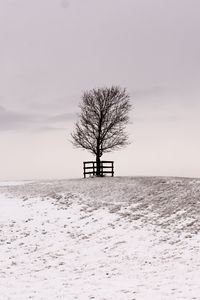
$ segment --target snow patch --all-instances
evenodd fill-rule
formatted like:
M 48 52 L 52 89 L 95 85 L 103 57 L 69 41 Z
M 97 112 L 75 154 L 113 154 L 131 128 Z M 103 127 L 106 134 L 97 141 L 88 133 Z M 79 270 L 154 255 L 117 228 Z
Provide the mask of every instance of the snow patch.
M 155 210 L 154 202 L 157 194 L 153 189 L 151 195 L 149 183 L 145 184 L 145 180 L 135 181 L 132 186 L 133 179 L 115 180 L 111 180 L 73 181 L 33 183 L 28 185 L 3 188 L 0 199 L 0 299 L 24 300 L 31 299 L 60 299 L 135 300 L 159 299 L 166 300 L 199 299 L 200 289 L 199 281 L 200 271 L 200 237 L 199 233 L 194 234 L 191 229 L 194 221 L 199 222 L 197 217 L 191 210 L 189 202 L 178 210 L 174 210 L 175 203 L 167 201 L 167 210 L 158 203 L 159 209 Z M 161 183 L 155 182 L 158 189 L 167 182 L 169 190 L 169 180 L 162 179 Z M 186 211 L 192 213 L 186 219 L 182 218 Z M 143 195 L 139 194 L 141 182 L 143 186 Z M 159 191 L 159 200 L 161 196 Z

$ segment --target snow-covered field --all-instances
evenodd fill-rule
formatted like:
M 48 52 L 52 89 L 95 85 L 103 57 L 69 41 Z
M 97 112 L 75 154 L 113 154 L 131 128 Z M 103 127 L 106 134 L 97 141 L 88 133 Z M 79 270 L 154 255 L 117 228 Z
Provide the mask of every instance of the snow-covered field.
M 121 300 L 159 300 L 200 299 L 200 179 L 162 178 L 145 178 L 118 177 L 114 178 L 96 178 L 60 181 L 26 182 L 15 183 L 5 182 L 0 184 L 0 300 L 14 300 L 37 299 L 52 300 L 57 299 L 70 300 L 74 299 Z

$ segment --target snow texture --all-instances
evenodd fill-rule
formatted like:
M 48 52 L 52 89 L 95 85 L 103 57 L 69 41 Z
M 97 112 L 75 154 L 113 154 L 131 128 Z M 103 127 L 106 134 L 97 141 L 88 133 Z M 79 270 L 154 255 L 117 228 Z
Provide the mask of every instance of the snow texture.
M 93 178 L 76 180 L 56 181 L 20 182 L 16 183 L 6 182 L 0 184 L 0 300 L 55 299 L 71 300 L 76 299 L 84 300 L 88 299 L 107 300 L 157 300 L 200 299 L 200 236 L 199 232 L 200 226 L 200 180 L 196 179 L 166 178 L 139 178 L 123 177 L 110 178 Z

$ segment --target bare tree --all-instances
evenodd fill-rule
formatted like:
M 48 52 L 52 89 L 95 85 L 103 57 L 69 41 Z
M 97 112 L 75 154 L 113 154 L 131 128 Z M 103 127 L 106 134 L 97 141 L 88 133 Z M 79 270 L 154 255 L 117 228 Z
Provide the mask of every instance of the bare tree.
M 75 131 L 71 134 L 73 145 L 78 148 L 82 148 L 87 150 L 96 156 L 97 170 L 96 175 L 100 177 L 100 159 L 103 154 L 123 147 L 128 144 L 128 136 L 125 131 L 125 127 L 129 120 L 128 114 L 131 108 L 130 102 L 130 98 L 125 89 L 123 89 L 117 86 L 113 86 L 110 88 L 100 88 L 84 92 L 80 106 L 81 112 L 79 116 L 79 120 L 75 125 Z

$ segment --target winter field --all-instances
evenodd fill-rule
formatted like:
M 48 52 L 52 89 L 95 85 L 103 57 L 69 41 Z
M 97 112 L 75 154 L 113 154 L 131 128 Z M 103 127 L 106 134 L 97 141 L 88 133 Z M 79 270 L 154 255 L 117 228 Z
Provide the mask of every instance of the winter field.
M 72 180 L 54 181 L 0 182 L 0 300 L 19 300 L 36 299 L 50 300 L 59 299 L 68 300 L 77 299 L 84 300 L 88 299 L 107 300 L 159 300 L 200 299 L 200 179 L 139 177 L 112 177 Z

